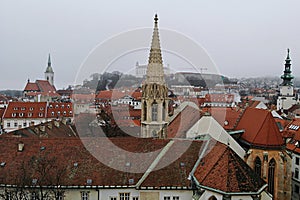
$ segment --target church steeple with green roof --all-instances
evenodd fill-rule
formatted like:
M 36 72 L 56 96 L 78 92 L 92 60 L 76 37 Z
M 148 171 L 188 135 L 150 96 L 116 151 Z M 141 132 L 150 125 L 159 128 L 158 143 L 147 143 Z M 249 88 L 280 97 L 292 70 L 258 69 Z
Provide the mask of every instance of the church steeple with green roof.
M 292 86 L 293 84 L 292 79 L 294 78 L 291 71 L 291 66 L 290 51 L 291 50 L 287 49 L 287 57 L 285 61 L 285 66 L 284 73 L 281 77 L 281 78 L 283 81 L 281 85 L 284 86 Z

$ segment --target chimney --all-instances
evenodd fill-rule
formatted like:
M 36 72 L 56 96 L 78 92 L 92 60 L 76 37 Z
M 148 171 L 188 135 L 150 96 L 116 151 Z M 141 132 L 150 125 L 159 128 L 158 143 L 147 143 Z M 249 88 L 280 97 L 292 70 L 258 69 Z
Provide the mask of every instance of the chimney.
M 22 142 L 21 141 L 18 145 L 18 152 L 22 152 L 24 149 L 24 143 Z
M 39 128 L 41 132 L 45 132 L 45 125 L 43 124 L 42 123 L 39 127 Z
M 59 128 L 60 124 L 60 122 L 56 120 L 54 122 L 54 126 L 58 128 Z

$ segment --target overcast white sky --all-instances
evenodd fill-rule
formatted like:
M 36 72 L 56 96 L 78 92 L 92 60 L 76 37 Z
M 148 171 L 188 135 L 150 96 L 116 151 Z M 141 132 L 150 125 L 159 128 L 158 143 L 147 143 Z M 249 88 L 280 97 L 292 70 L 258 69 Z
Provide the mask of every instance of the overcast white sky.
M 66 87 L 74 82 L 77 70 L 90 51 L 97 45 L 113 35 L 136 28 L 147 27 L 153 27 L 153 15 L 157 12 L 160 18 L 159 23 L 160 28 L 165 28 L 178 31 L 190 37 L 203 46 L 217 65 L 221 73 L 230 77 L 281 76 L 283 69 L 283 65 L 286 54 L 286 48 L 291 48 L 292 70 L 295 76 L 300 76 L 300 28 L 299 24 L 300 14 L 300 0 L 254 0 L 250 1 L 232 0 L 211 0 L 207 1 L 197 0 L 190 1 L 174 0 L 153 0 L 149 1 L 133 0 L 120 1 L 112 0 L 108 1 L 90 0 L 83 1 L 65 0 L 53 0 L 49 1 L 33 0 L 0 0 L 0 66 L 1 70 L 0 89 L 23 89 L 28 78 L 32 80 L 43 78 L 46 67 L 48 52 L 52 54 L 52 65 L 55 72 L 56 88 Z

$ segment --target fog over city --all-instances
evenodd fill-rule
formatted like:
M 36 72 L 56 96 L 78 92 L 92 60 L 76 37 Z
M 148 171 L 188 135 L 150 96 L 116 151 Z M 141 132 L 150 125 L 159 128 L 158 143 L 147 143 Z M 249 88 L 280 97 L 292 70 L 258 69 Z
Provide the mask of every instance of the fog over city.
M 215 0 L 207 1 L 182 1 L 176 0 L 170 1 L 140 1 L 136 0 L 120 1 L 98 1 L 94 0 L 86 1 L 57 0 L 47 1 L 30 0 L 22 1 L 10 0 L 0 2 L 0 22 L 1 26 L 0 37 L 0 64 L 1 70 L 0 89 L 12 89 L 23 90 L 28 78 L 32 81 L 43 77 L 47 64 L 48 54 L 51 53 L 52 65 L 55 75 L 55 84 L 58 89 L 73 84 L 79 68 L 89 54 L 96 46 L 117 34 L 134 29 L 153 26 L 153 17 L 156 12 L 159 17 L 159 28 L 173 30 L 185 35 L 203 47 L 215 63 L 220 73 L 233 78 L 267 76 L 274 76 L 279 77 L 283 72 L 287 48 L 291 48 L 292 72 L 297 77 L 300 73 L 300 29 L 299 25 L 300 13 L 300 1 L 292 0 L 240 1 L 236 0 L 220 1 Z M 146 50 L 135 58 L 131 55 L 128 59 L 124 59 L 124 68 L 133 67 L 137 61 L 142 64 L 146 64 L 148 55 Z M 164 63 L 183 70 L 187 66 L 175 66 L 174 62 L 164 60 Z M 150 44 L 150 37 L 146 42 Z M 163 46 L 162 40 L 162 48 L 168 48 Z

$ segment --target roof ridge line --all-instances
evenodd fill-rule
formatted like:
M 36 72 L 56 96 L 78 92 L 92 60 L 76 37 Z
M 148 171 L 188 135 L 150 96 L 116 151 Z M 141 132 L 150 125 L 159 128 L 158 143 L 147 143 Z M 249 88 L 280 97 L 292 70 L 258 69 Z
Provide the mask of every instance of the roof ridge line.
M 161 159 L 167 152 L 174 143 L 176 141 L 172 140 L 161 150 L 161 151 L 155 159 L 151 164 L 149 167 L 138 182 L 135 186 L 136 187 L 140 187 L 140 186 L 148 176 L 158 164 Z

